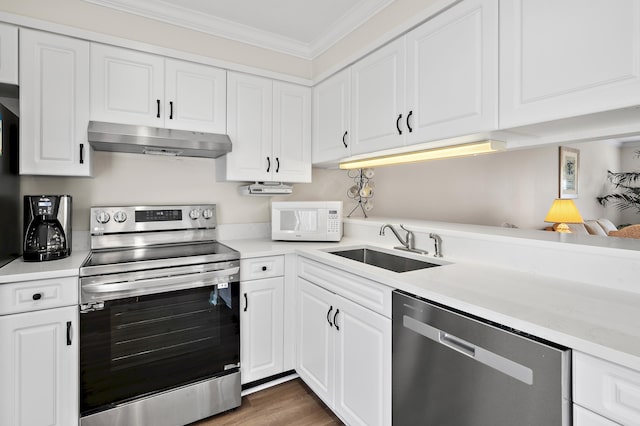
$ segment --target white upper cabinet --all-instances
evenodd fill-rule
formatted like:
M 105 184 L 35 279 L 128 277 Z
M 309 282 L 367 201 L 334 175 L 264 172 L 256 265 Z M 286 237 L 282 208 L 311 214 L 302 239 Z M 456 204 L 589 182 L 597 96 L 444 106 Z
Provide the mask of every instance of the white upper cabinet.
M 17 85 L 18 83 L 18 28 L 14 26 L 2 23 L 0 23 L 0 82 Z
M 83 176 L 89 176 L 91 172 L 90 150 L 87 141 L 87 128 L 89 120 L 89 42 L 62 36 L 36 31 L 20 29 L 20 174 Z
M 338 160 L 350 155 L 349 145 L 351 138 L 350 130 L 351 98 L 351 69 L 347 68 L 314 87 L 313 92 L 312 148 L 313 146 L 312 159 L 314 164 Z
M 272 180 L 286 182 L 311 182 L 311 92 L 309 88 L 297 85 L 279 82 L 273 82 L 273 145 L 272 156 L 275 161 L 275 167 L 272 171 Z
M 407 97 L 406 120 L 407 144 L 412 144 L 497 129 L 498 89 L 498 2 L 494 0 L 467 0 L 444 12 L 407 34 L 406 38 L 407 54 Z
M 498 124 L 498 0 L 466 0 L 436 16 L 412 31 L 360 60 L 351 67 L 351 88 L 352 98 L 350 152 L 339 154 L 340 139 L 335 136 L 340 118 L 340 97 L 344 88 L 337 75 L 335 82 L 331 79 L 316 88 L 319 99 L 315 100 L 318 112 L 314 113 L 314 162 L 331 161 L 337 158 L 383 150 L 496 129 Z M 331 111 L 329 105 L 338 110 Z
M 404 133 L 406 129 L 405 124 L 405 38 L 400 38 L 354 64 L 351 69 L 352 77 L 352 127 L 353 137 L 351 141 L 351 154 L 360 154 L 401 146 L 405 143 Z
M 221 69 L 179 60 L 169 59 L 146 53 L 94 43 L 91 47 L 91 120 L 206 132 L 221 133 L 226 132 L 226 71 Z
M 215 133 L 226 133 L 226 70 L 178 60 L 166 59 L 165 64 L 165 87 L 164 124 L 167 128 Z
M 309 88 L 286 83 L 274 82 L 269 79 L 245 74 L 228 72 L 227 131 L 232 143 L 232 151 L 220 160 L 222 179 L 237 181 L 311 182 L 311 92 Z
M 636 0 L 563 0 L 508 0 L 500 2 L 500 128 L 506 128 L 625 107 L 640 104 L 640 3 Z
M 275 162 L 271 158 L 273 131 L 273 85 L 270 79 L 243 74 L 229 72 L 227 84 L 228 88 L 227 109 L 227 131 L 232 143 L 232 152 L 228 153 L 222 160 L 226 165 L 226 179 L 240 181 L 271 181 L 271 173 Z
M 95 43 L 91 45 L 91 120 L 119 123 L 160 127 L 164 126 L 164 65 L 164 59 L 160 56 Z

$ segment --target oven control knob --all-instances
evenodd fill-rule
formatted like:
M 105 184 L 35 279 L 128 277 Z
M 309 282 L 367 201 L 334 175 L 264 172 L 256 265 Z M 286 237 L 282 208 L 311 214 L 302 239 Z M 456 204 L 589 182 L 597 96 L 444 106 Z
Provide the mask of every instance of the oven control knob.
M 209 219 L 213 217 L 213 210 L 208 208 L 204 210 L 202 214 L 205 219 Z
M 199 218 L 201 214 L 201 211 L 197 209 L 190 210 L 189 217 L 194 220 Z
M 122 223 L 126 221 L 127 220 L 127 216 L 125 212 L 123 211 L 119 211 L 114 214 L 114 220 L 118 223 Z
M 96 219 L 98 223 L 105 224 L 110 221 L 110 216 L 108 212 L 104 211 L 99 211 L 96 215 Z

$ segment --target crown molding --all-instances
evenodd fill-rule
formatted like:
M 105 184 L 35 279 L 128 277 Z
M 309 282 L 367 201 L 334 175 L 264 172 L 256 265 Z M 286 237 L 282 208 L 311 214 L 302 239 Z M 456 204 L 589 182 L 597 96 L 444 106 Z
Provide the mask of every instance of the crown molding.
M 345 14 L 340 20 L 317 39 L 310 43 L 305 43 L 267 31 L 262 30 L 207 14 L 200 13 L 177 5 L 165 0 L 139 0 L 132 2 L 125 0 L 83 0 L 90 3 L 133 14 L 213 35 L 302 58 L 310 61 L 323 52 L 392 2 L 394 0 L 380 0 L 360 2 Z

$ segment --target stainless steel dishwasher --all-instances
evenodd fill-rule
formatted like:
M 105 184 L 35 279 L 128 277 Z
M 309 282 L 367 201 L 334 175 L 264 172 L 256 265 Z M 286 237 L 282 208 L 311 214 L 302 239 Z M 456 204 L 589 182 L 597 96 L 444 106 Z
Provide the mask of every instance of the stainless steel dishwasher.
M 515 330 L 474 317 L 400 291 L 393 292 L 392 380 L 393 426 L 412 425 L 455 426 L 569 426 L 571 422 L 570 368 L 571 358 L 570 350 L 519 332 Z

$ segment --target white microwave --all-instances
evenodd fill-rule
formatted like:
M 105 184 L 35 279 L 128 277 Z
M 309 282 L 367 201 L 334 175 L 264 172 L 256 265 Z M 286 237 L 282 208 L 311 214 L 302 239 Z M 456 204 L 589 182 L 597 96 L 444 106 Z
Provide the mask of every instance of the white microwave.
M 342 214 L 342 201 L 324 201 L 322 202 L 272 202 L 271 226 L 272 232 L 272 240 L 301 241 L 340 241 L 343 233 Z

